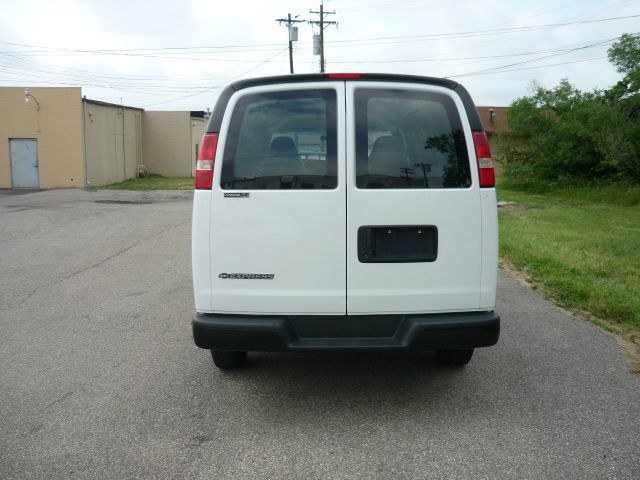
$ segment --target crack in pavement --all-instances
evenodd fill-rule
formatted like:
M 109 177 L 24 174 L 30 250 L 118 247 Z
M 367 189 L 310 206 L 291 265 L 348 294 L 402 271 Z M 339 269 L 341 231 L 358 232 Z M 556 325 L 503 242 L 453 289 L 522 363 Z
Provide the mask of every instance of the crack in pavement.
M 100 261 L 87 267 L 74 272 L 62 278 L 37 287 L 24 297 L 18 303 L 23 304 L 27 303 L 33 296 L 41 290 L 46 289 L 54 285 L 61 283 L 74 277 L 98 267 L 119 256 L 124 254 L 143 243 L 159 236 L 169 231 L 189 223 L 192 220 L 188 220 L 171 226 L 140 239 L 133 244 L 125 248 L 120 250 Z M 5 311 L 14 307 L 16 305 L 13 305 L 6 309 L 1 309 L 0 311 Z
M 59 398 L 55 399 L 45 406 L 44 410 L 47 410 L 56 404 L 62 402 L 71 396 L 75 393 L 75 389 L 67 392 Z

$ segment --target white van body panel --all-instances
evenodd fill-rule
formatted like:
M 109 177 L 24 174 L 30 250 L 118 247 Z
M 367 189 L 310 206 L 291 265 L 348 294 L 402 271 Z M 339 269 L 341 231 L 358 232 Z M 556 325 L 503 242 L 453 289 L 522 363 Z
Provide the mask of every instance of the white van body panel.
M 201 312 L 211 312 L 212 291 L 211 286 L 211 271 L 210 242 L 211 208 L 211 190 L 194 190 L 194 198 L 192 218 L 192 266 L 196 311 Z
M 462 102 L 452 90 L 437 86 L 383 82 L 347 82 L 347 189 L 347 314 L 361 314 L 422 313 L 479 310 L 480 304 L 481 260 L 481 223 L 480 190 L 472 135 Z M 354 92 L 361 89 L 393 89 L 440 93 L 453 99 L 461 118 L 471 165 L 472 186 L 468 188 L 410 189 L 360 189 L 356 187 L 355 174 L 355 119 Z M 359 227 L 369 225 L 391 226 L 400 225 L 435 225 L 438 230 L 438 246 L 437 259 L 432 262 L 400 263 L 360 263 L 357 253 L 357 232 Z
M 195 190 L 194 197 L 192 240 L 192 259 L 196 311 L 206 313 L 277 315 L 344 315 L 426 313 L 493 310 L 495 305 L 498 248 L 497 215 L 495 189 L 480 189 L 471 129 L 461 101 L 455 92 L 447 88 L 413 83 L 324 81 L 265 85 L 241 89 L 231 97 L 221 125 L 216 155 L 212 190 Z M 337 104 L 338 186 L 332 190 L 242 190 L 250 195 L 244 198 L 225 198 L 220 183 L 226 139 L 232 112 L 240 97 L 256 93 L 308 89 L 335 89 Z M 358 189 L 355 180 L 355 123 L 353 97 L 356 90 L 369 88 L 415 90 L 441 93 L 453 99 L 461 117 L 471 169 L 472 184 L 471 188 L 409 189 Z M 358 258 L 357 235 L 359 226 L 434 225 L 438 227 L 438 256 L 434 262 L 398 263 L 361 263 Z M 274 274 L 273 280 L 219 278 L 225 273 Z
M 344 82 L 310 83 L 260 86 L 241 90 L 231 98 L 222 124 L 217 150 L 211 199 L 211 278 L 212 296 L 211 313 L 304 315 L 309 314 L 344 314 L 346 298 L 346 240 L 345 235 L 346 209 L 345 175 L 338 173 L 338 188 L 331 190 L 242 190 L 250 195 L 246 198 L 225 198 L 220 183 L 225 146 L 231 115 L 238 100 L 246 95 L 268 92 L 315 89 L 336 90 L 337 124 L 338 172 L 344 172 L 345 131 L 344 118 Z M 242 273 L 273 274 L 273 280 L 235 280 L 219 277 L 224 273 Z
M 482 264 L 480 310 L 494 310 L 496 301 L 497 271 L 499 248 L 498 225 L 498 219 L 496 193 L 494 188 L 481 189 L 481 197 L 482 245 Z

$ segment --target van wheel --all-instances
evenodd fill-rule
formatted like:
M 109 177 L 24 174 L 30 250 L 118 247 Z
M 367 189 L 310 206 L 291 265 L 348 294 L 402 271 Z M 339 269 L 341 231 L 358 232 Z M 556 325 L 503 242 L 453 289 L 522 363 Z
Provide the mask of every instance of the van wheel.
M 215 365 L 220 369 L 225 370 L 238 368 L 242 366 L 246 363 L 247 351 L 235 351 L 215 350 L 211 350 L 211 354 Z
M 450 366 L 462 366 L 466 364 L 471 360 L 474 350 L 475 349 L 467 349 L 465 350 L 445 350 L 436 352 L 436 359 L 442 364 Z

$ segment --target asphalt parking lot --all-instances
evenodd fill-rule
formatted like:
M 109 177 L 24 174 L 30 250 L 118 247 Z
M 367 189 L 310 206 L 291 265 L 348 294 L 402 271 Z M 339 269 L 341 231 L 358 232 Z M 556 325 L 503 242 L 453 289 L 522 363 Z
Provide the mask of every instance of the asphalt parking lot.
M 467 368 L 452 370 L 436 364 L 431 354 L 417 355 L 365 353 L 252 354 L 247 369 L 224 374 L 214 368 L 209 353 L 193 346 L 189 324 L 193 311 L 190 257 L 191 193 L 59 190 L 15 195 L 5 191 L 0 196 L 0 479 L 121 478 L 397 478 L 490 479 L 497 478 L 640 479 L 640 375 L 632 374 L 617 341 L 595 327 L 561 311 L 502 272 L 499 279 L 498 309 L 503 319 L 501 340 L 496 347 L 478 350 Z

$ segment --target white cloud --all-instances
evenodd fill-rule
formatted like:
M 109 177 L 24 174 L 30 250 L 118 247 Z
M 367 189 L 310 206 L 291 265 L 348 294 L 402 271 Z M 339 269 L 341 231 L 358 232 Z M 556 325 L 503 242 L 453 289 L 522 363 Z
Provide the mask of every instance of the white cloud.
M 19 55 L 0 54 L 0 84 L 37 84 L 44 81 L 79 84 L 90 97 L 142 106 L 169 109 L 202 109 L 212 105 L 220 85 L 238 77 L 288 73 L 286 29 L 274 20 L 291 13 L 305 19 L 318 19 L 308 11 L 318 8 L 319 1 L 303 2 L 290 0 L 221 2 L 208 0 L 139 2 L 131 0 L 35 1 L 4 4 L 0 41 L 78 50 L 117 49 L 153 49 L 169 47 L 227 47 L 210 49 L 120 52 L 118 56 L 51 51 L 27 56 L 25 47 L 2 45 L 1 51 L 18 50 Z M 640 13 L 634 2 L 619 0 L 575 0 L 561 5 L 549 0 L 535 2 L 496 0 L 338 0 L 325 2 L 325 9 L 338 11 L 327 19 L 339 21 L 339 26 L 326 28 L 327 71 L 373 71 L 448 76 L 470 73 L 522 62 L 529 62 L 506 68 L 520 71 L 456 77 L 469 89 L 478 103 L 503 105 L 524 94 L 531 78 L 551 87 L 564 76 L 584 90 L 614 84 L 618 75 L 605 58 L 578 63 L 573 62 L 606 56 L 606 46 L 561 54 L 529 63 L 536 55 L 512 55 L 527 52 L 548 52 L 612 37 L 637 30 L 638 18 L 533 31 L 487 32 L 491 30 L 613 17 Z M 300 23 L 300 41 L 295 44 L 296 73 L 316 72 L 319 58 L 311 54 L 312 26 Z M 426 35 L 485 31 L 485 33 L 430 38 Z M 406 37 L 386 40 L 368 40 L 382 37 Z M 257 45 L 253 47 L 229 48 L 233 45 Z

